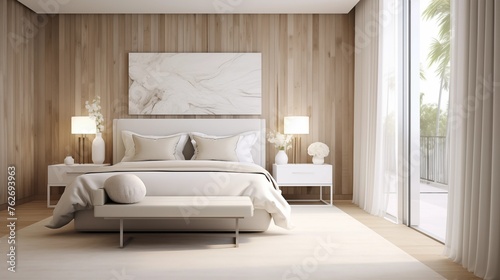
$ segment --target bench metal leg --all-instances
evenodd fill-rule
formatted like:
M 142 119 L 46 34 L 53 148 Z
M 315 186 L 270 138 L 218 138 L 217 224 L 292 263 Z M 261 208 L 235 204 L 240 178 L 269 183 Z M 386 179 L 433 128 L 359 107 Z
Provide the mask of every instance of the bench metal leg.
M 123 219 L 120 219 L 120 248 L 123 248 Z
M 120 233 L 119 247 L 122 248 L 124 248 L 124 220 L 125 219 L 121 218 L 119 220 L 119 224 L 120 230 L 119 228 Z M 239 247 L 239 218 L 235 218 L 235 232 L 234 243 L 236 248 Z M 127 244 L 130 239 L 131 239 L 130 237 L 128 240 L 127 238 Z
M 236 225 L 235 230 L 235 247 L 239 247 L 239 218 L 236 218 L 235 220 Z

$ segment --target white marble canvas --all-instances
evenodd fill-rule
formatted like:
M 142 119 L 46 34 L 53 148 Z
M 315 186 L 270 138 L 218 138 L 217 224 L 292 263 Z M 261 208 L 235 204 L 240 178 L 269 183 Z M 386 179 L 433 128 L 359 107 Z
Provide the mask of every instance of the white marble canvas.
M 136 115 L 261 115 L 262 94 L 261 89 L 261 53 L 129 53 L 129 114 Z

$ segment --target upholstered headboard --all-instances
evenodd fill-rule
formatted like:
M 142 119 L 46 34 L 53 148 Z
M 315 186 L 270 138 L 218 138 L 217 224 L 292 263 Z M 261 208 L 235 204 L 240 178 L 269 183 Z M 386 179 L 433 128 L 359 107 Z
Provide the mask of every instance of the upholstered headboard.
M 223 136 L 227 136 L 249 131 L 260 131 L 260 138 L 254 146 L 252 153 L 255 163 L 260 165 L 265 168 L 266 162 L 265 152 L 266 140 L 266 135 L 265 120 L 261 119 L 115 119 L 113 122 L 113 164 L 120 162 L 124 155 L 125 150 L 121 135 L 121 130 L 126 130 L 145 135 L 169 135 L 184 132 L 199 132 L 211 135 Z M 186 145 L 185 154 L 192 153 L 192 145 Z

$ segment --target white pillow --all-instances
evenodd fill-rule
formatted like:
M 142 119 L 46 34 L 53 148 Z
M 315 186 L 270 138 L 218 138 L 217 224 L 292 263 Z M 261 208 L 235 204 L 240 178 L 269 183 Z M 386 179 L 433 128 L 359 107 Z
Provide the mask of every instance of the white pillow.
M 136 135 L 132 135 L 135 146 L 135 154 L 133 158 L 134 161 L 161 160 L 175 160 L 176 148 L 179 142 L 180 136 L 176 136 L 159 138 L 148 138 Z
M 119 175 L 114 175 L 105 180 L 104 184 L 104 188 L 107 194 L 111 200 L 117 203 L 136 203 L 140 201 L 145 197 L 146 193 L 146 189 L 145 185 L 141 179 L 137 176 L 133 174 L 117 174 Z
M 198 159 L 197 156 L 198 150 L 196 140 L 194 140 L 194 136 L 197 136 L 203 138 L 211 139 L 215 139 L 233 137 L 238 137 L 238 140 L 235 149 L 237 160 L 234 161 L 254 163 L 254 161 L 251 152 L 253 147 L 261 135 L 259 131 L 249 131 L 243 133 L 231 136 L 215 136 L 209 135 L 202 133 L 194 132 L 190 133 L 191 141 L 195 150 L 192 160 Z M 219 156 L 224 158 L 224 155 Z
M 146 138 L 156 139 L 161 138 L 167 137 L 180 136 L 179 142 L 176 147 L 175 158 L 177 160 L 184 160 L 185 158 L 183 154 L 184 147 L 188 140 L 188 133 L 180 133 L 168 136 L 163 136 L 143 135 L 132 132 L 131 131 L 123 130 L 121 134 L 125 149 L 125 154 L 121 161 L 126 162 L 134 161 L 134 157 L 136 153 L 135 148 L 135 144 L 133 140 L 132 135 L 137 135 Z

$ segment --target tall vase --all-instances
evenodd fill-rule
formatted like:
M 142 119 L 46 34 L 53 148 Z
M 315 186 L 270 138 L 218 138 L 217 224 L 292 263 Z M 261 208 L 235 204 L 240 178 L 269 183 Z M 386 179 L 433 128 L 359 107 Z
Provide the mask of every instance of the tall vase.
M 278 165 L 283 165 L 288 163 L 288 157 L 285 151 L 280 149 L 275 158 L 275 163 Z
M 105 143 L 102 137 L 102 133 L 97 133 L 92 143 L 92 160 L 94 164 L 103 164 L 105 159 Z

